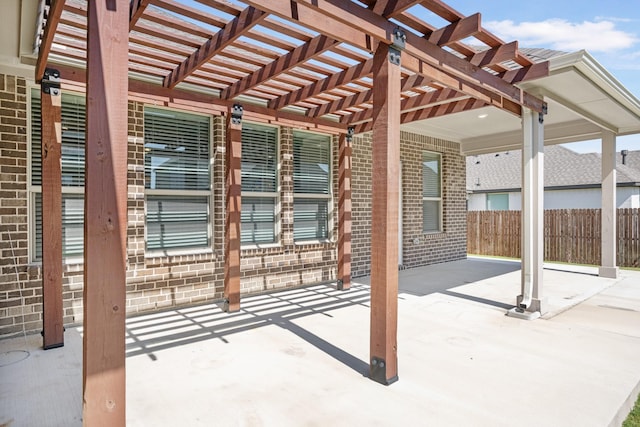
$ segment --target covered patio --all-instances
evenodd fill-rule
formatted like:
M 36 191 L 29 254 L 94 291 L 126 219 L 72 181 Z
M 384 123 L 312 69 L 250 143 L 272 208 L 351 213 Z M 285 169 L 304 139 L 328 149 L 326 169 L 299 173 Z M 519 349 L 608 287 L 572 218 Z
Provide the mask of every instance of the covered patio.
M 618 279 L 598 278 L 596 268 L 545 264 L 545 287 L 549 301 L 549 313 L 533 323 L 504 317 L 505 309 L 511 307 L 520 272 L 519 262 L 474 258 L 399 272 L 399 335 L 400 381 L 391 388 L 383 388 L 368 379 L 367 333 L 370 304 L 369 278 L 355 280 L 349 293 L 338 291 L 330 284 L 247 297 L 239 313 L 226 314 L 216 305 L 195 306 L 128 318 L 127 323 L 127 422 L 128 426 L 169 425 L 209 426 L 392 425 L 447 425 L 510 426 L 516 419 L 521 426 L 555 425 L 616 426 L 625 418 L 640 389 L 640 367 L 637 362 L 640 345 L 640 272 L 623 270 Z M 67 329 L 65 348 L 43 352 L 38 335 L 3 342 L 3 347 L 13 351 L 3 357 L 0 369 L 0 422 L 11 425 L 74 426 L 82 424 L 82 326 Z
M 69 356 L 74 378 L 82 366 L 82 393 L 69 393 L 82 408 L 83 423 L 117 425 L 151 422 L 148 408 L 167 408 L 180 417 L 182 407 L 198 400 L 182 388 L 206 398 L 214 395 L 225 409 L 242 402 L 224 423 L 246 415 L 247 399 L 259 400 L 257 381 L 264 380 L 270 401 L 256 407 L 256 419 L 275 424 L 293 405 L 271 410 L 272 387 L 288 377 L 286 395 L 299 397 L 298 387 L 314 387 L 303 405 L 331 395 L 337 420 L 351 401 L 340 389 L 362 379 L 353 370 L 387 386 L 398 379 L 398 341 L 405 345 L 408 364 L 416 363 L 397 408 L 413 420 L 421 417 L 415 397 L 433 396 L 438 406 L 440 387 L 421 389 L 421 366 L 437 366 L 446 353 L 434 352 L 431 363 L 422 358 L 450 321 L 496 319 L 487 324 L 509 331 L 528 349 L 541 326 L 507 323 L 499 311 L 532 318 L 551 314 L 555 305 L 574 298 L 574 293 L 546 293 L 541 244 L 544 144 L 598 137 L 603 138 L 603 263 L 594 282 L 593 294 L 619 278 L 615 260 L 615 195 L 606 190 L 615 188 L 615 136 L 640 132 L 640 102 L 591 64 L 581 71 L 582 58 L 564 62 L 534 61 L 519 50 L 517 42 L 503 42 L 482 27 L 480 13 L 464 16 L 439 0 L 358 1 L 322 0 L 273 1 L 269 0 L 217 1 L 140 0 L 87 1 L 53 0 L 36 31 L 40 49 L 35 63 L 35 82 L 41 84 L 42 180 L 41 190 L 43 346 Z M 457 149 L 456 156 L 516 145 L 523 147 L 523 238 L 522 269 L 499 263 L 489 269 L 487 277 L 470 276 L 469 283 L 496 276 L 494 269 L 506 268 L 509 295 L 471 294 L 463 298 L 464 268 L 454 266 L 444 283 L 434 272 L 424 284 L 418 270 L 404 272 L 405 284 L 397 278 L 400 247 L 435 238 L 421 227 L 418 237 L 402 235 L 403 212 L 400 137 L 402 131 L 445 140 L 434 143 Z M 283 127 L 328 135 L 337 142 L 335 177 L 335 233 L 314 244 L 327 251 L 319 262 L 335 265 L 335 288 L 321 286 L 241 299 L 242 257 L 242 135 L 244 120 Z M 147 261 L 146 201 L 159 193 L 148 187 L 145 134 L 138 115 L 148 106 L 177 109 L 217 118 L 212 128 L 225 142 L 205 153 L 205 185 L 193 190 L 219 212 L 220 224 L 205 219 L 205 241 L 211 256 L 205 264 L 211 284 L 222 277 L 221 303 L 224 314 L 210 305 L 127 319 L 127 288 Z M 62 198 L 61 143 L 61 90 L 86 94 L 86 148 L 84 162 L 84 246 L 82 256 L 82 329 L 64 329 L 62 230 L 59 208 Z M 354 138 L 371 139 L 370 282 L 352 284 L 352 147 Z M 274 200 L 289 209 L 274 228 L 274 248 L 301 259 L 294 224 L 295 184 L 291 149 L 280 163 L 291 169 Z M 528 386 L 530 364 L 504 364 L 503 368 L 520 367 L 494 384 L 498 389 L 515 381 Z M 382 389 L 357 395 L 368 409 L 373 425 L 387 392 Z M 465 348 L 473 338 L 462 328 L 444 339 L 454 348 Z M 573 90 L 593 96 L 580 100 L 557 90 L 568 86 L 561 78 L 572 73 Z M 179 394 L 164 401 L 147 401 L 160 385 Z M 206 402 L 195 410 L 193 422 L 216 419 Z M 514 359 L 531 359 L 502 337 L 497 337 Z M 175 360 L 147 378 L 136 373 L 165 362 Z M 181 387 L 179 380 L 195 376 L 208 382 Z M 215 175 L 208 166 L 220 154 L 223 172 Z M 438 225 L 436 238 L 463 231 Z M 246 345 L 240 352 L 224 353 L 236 339 Z M 439 370 L 449 382 L 460 364 Z M 405 332 L 398 333 L 399 307 L 407 323 Z M 488 351 L 487 365 L 473 374 L 482 376 L 493 367 Z M 422 328 L 431 321 L 435 336 L 422 336 Z M 566 337 L 551 331 L 553 349 Z M 300 404 L 300 421 L 314 412 Z M 300 364 L 289 364 L 285 358 L 305 355 Z M 352 375 L 344 381 L 333 375 L 346 369 Z M 416 8 L 435 20 L 428 22 L 416 15 Z M 526 340 L 517 334 L 524 327 L 532 330 Z M 76 349 L 82 335 L 83 360 Z M 545 120 L 551 123 L 549 139 L 545 135 Z M 538 360 L 555 364 L 548 353 Z M 310 354 L 327 357 L 327 366 Z M 478 125 L 478 117 L 488 115 L 485 125 Z M 166 289 L 174 278 L 167 269 Z M 444 189 L 435 197 L 442 207 Z M 458 180 L 449 186 L 465 188 Z M 577 354 L 567 347 L 565 357 Z M 523 417 L 516 411 L 506 418 Z

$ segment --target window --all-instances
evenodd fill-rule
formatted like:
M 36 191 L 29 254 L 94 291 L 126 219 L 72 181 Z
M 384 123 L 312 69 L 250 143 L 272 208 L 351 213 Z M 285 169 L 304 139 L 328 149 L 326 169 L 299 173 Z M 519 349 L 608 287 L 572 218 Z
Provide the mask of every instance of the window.
M 277 128 L 268 126 L 243 123 L 242 130 L 242 150 L 241 173 L 242 195 L 241 230 L 241 243 L 246 244 L 272 243 L 276 241 L 276 209 L 278 192 L 278 163 Z
M 325 239 L 329 238 L 329 215 L 331 196 L 331 181 L 330 177 L 331 165 L 330 159 L 331 149 L 331 142 L 329 136 L 320 135 L 301 132 L 294 132 L 293 139 L 293 150 L 294 170 L 293 174 L 294 190 L 294 241 Z
M 85 97 L 63 93 L 61 113 L 62 123 L 62 145 L 61 149 L 62 185 L 62 251 L 65 258 L 82 256 L 83 252 L 84 224 L 84 169 L 85 147 Z M 42 260 L 42 196 L 41 129 L 41 105 L 40 90 L 35 88 L 31 92 L 31 196 L 34 230 L 35 252 L 32 257 L 36 260 Z
M 422 165 L 423 181 L 423 231 L 429 233 L 442 231 L 442 192 L 441 155 L 436 153 L 427 152 L 423 152 L 423 161 Z
M 509 197 L 507 193 L 497 193 L 495 194 L 487 194 L 487 210 L 509 210 Z
M 210 120 L 208 116 L 204 116 L 154 108 L 145 108 L 144 115 L 145 179 L 146 207 L 146 244 L 148 250 L 159 250 L 204 247 L 210 246 L 209 216 L 209 202 L 211 191 L 209 166 L 210 158 Z

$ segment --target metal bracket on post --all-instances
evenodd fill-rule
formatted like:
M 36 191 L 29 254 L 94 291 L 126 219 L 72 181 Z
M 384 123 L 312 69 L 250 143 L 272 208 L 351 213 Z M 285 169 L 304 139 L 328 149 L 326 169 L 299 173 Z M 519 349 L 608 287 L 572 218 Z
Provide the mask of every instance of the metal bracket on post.
M 542 108 L 542 112 L 539 113 L 539 117 L 538 120 L 540 124 L 543 124 L 544 122 L 544 117 L 547 113 L 548 115 L 548 105 L 545 103 Z
M 242 121 L 243 111 L 243 106 L 240 104 L 233 104 L 233 106 L 231 112 L 231 123 L 236 125 L 240 125 Z
M 60 73 L 58 70 L 50 68 L 46 68 L 41 82 L 41 89 L 43 93 L 48 94 L 52 96 L 58 96 L 61 94 L 60 87 Z
M 389 60 L 392 64 L 396 65 L 400 65 L 401 59 L 401 51 L 405 49 L 406 43 L 406 35 L 403 29 L 396 27 L 393 32 L 393 40 L 389 47 Z
M 349 145 L 352 143 L 354 134 L 355 132 L 355 127 L 353 126 L 349 126 L 347 129 L 347 131 L 345 139 L 347 145 Z
M 396 374 L 393 378 L 387 379 L 386 374 L 387 369 L 385 360 L 377 357 L 373 357 L 371 361 L 370 370 L 370 378 L 375 381 L 381 384 L 385 385 L 389 385 L 399 380 Z

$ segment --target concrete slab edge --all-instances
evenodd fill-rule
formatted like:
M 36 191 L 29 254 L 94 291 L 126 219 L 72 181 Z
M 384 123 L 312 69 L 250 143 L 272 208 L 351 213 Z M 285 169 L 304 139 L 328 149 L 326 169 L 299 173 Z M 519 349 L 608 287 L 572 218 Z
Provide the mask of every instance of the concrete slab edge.
M 609 424 L 609 427 L 620 427 L 626 419 L 634 406 L 637 399 L 640 394 L 640 380 L 633 389 L 627 398 L 622 404 L 618 410 Z

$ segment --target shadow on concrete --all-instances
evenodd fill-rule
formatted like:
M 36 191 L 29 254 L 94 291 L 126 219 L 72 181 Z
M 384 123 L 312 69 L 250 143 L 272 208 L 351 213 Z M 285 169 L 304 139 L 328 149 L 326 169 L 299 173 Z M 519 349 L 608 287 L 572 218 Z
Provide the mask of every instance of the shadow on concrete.
M 368 364 L 309 331 L 297 325 L 291 321 L 310 315 L 319 314 L 332 317 L 330 311 L 356 305 L 368 307 L 369 299 L 369 287 L 355 284 L 349 291 L 338 291 L 334 288 L 326 285 L 319 285 L 248 297 L 243 300 L 241 311 L 234 313 L 224 313 L 216 304 L 180 309 L 143 316 L 128 318 L 126 327 L 127 337 L 126 356 L 130 357 L 145 354 L 153 361 L 158 359 L 157 353 L 166 349 L 210 339 L 219 339 L 227 344 L 227 336 L 266 326 L 277 326 L 289 331 L 348 367 L 362 374 L 368 373 Z

